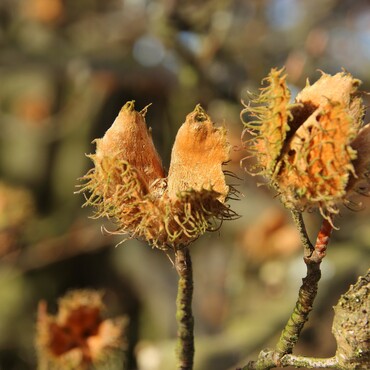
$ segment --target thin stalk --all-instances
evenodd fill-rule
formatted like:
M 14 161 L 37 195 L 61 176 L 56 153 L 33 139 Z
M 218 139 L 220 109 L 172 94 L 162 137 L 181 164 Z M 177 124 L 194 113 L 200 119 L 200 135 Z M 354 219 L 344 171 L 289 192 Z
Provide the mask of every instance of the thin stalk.
M 302 213 L 294 210 L 290 213 L 292 213 L 292 217 L 296 225 L 298 231 L 300 235 L 301 242 L 304 248 L 304 257 L 309 257 L 312 253 L 314 249 L 314 247 L 310 241 L 307 233 Z
M 291 315 L 285 327 L 282 332 L 279 340 L 276 346 L 276 351 L 282 355 L 291 353 L 299 338 L 302 329 L 305 323 L 308 319 L 309 313 L 311 312 L 314 300 L 316 296 L 318 287 L 318 283 L 321 277 L 320 265 L 317 263 L 307 263 L 307 276 L 302 280 L 302 284 L 299 290 L 298 299 Z
M 186 247 L 176 251 L 175 258 L 175 266 L 179 275 L 178 286 L 178 290 L 176 303 L 177 307 L 176 316 L 178 326 L 177 339 L 177 345 L 178 367 L 179 370 L 193 370 L 194 346 L 194 336 L 193 332 L 194 326 L 194 321 L 192 313 L 193 278 L 192 275 L 192 266 L 190 254 L 188 248 Z
M 325 219 L 324 219 L 316 241 L 315 246 L 308 251 L 305 245 L 305 254 L 304 259 L 307 269 L 306 277 L 302 280 L 302 284 L 299 290 L 298 299 L 291 315 L 284 329 L 276 346 L 276 352 L 282 356 L 283 355 L 292 353 L 292 351 L 298 340 L 302 329 L 312 309 L 315 298 L 317 294 L 318 285 L 321 275 L 320 264 L 325 255 L 326 248 L 329 241 L 332 228 L 331 224 Z M 308 247 L 311 243 L 306 243 Z

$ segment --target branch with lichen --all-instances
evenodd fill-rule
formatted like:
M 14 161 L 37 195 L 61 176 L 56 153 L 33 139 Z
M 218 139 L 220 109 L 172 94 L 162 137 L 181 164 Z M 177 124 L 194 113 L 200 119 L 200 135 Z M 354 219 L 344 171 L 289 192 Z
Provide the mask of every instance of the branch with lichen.
M 289 366 L 283 364 L 282 360 L 287 355 L 291 353 L 299 338 L 301 332 L 305 324 L 312 309 L 315 298 L 317 294 L 318 285 L 321 275 L 320 264 L 325 255 L 325 251 L 330 238 L 332 227 L 328 221 L 324 219 L 314 247 L 310 242 L 307 235 L 301 213 L 294 212 L 293 217 L 298 227 L 304 247 L 304 259 L 307 269 L 307 273 L 299 290 L 298 298 L 292 313 L 282 332 L 275 349 L 270 351 L 265 350 L 261 352 L 257 360 L 249 363 L 243 370 L 254 369 L 267 370 L 277 366 Z
M 370 364 L 369 327 L 368 313 L 370 288 L 370 268 L 364 276 L 359 278 L 356 284 L 352 285 L 346 293 L 342 295 L 334 309 L 335 313 L 333 323 L 332 330 L 337 342 L 337 350 L 335 356 L 328 358 L 319 358 L 299 356 L 287 353 L 280 357 L 276 350 L 262 350 L 256 362 L 252 361 L 239 370 L 268 370 L 275 367 L 286 367 L 291 366 L 318 369 L 359 370 L 365 370 L 369 368 Z
M 194 348 L 194 336 L 193 332 L 194 324 L 194 319 L 192 313 L 193 278 L 192 275 L 192 264 L 189 249 L 185 246 L 184 248 L 177 250 L 175 256 L 175 267 L 179 276 L 177 297 L 176 304 L 177 308 L 176 313 L 176 317 L 178 326 L 177 339 L 178 370 L 190 370 L 193 368 Z
M 276 352 L 279 358 L 286 354 L 291 353 L 293 348 L 296 344 L 305 323 L 308 319 L 308 316 L 312 309 L 315 298 L 317 294 L 318 285 L 321 275 L 320 264 L 325 255 L 325 251 L 330 238 L 332 227 L 328 221 L 324 219 L 314 247 L 310 251 L 309 255 L 305 252 L 304 260 L 307 268 L 307 273 L 299 290 L 298 299 L 294 309 L 281 335 L 276 347 Z M 305 245 L 309 245 L 308 241 Z
M 261 351 L 259 358 L 256 362 L 250 362 L 244 367 L 239 370 L 264 370 L 271 369 L 277 367 L 283 367 L 294 366 L 298 368 L 302 367 L 316 369 L 341 369 L 338 364 L 336 356 L 329 358 L 317 358 L 301 356 L 297 356 L 289 354 L 285 355 L 280 359 L 278 365 L 276 362 L 275 355 L 273 351 Z

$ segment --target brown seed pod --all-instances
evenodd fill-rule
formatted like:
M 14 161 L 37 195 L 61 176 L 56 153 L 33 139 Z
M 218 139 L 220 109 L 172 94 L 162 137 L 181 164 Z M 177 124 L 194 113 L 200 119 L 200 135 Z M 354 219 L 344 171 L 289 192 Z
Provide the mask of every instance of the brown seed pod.
M 282 158 L 281 167 L 276 179 L 280 189 L 283 201 L 287 206 L 299 209 L 303 209 L 318 206 L 324 214 L 337 212 L 336 207 L 346 192 L 346 187 L 350 173 L 354 173 L 352 162 L 356 157 L 356 153 L 349 145 L 353 133 L 352 118 L 340 103 L 332 104 L 327 102 L 327 105 L 319 108 L 308 118 L 296 132 L 292 139 L 286 147 Z
M 168 178 L 166 178 L 157 153 L 147 131 L 142 113 L 133 111 L 133 105 L 130 101 L 123 108 L 119 116 L 102 139 L 97 140 L 97 153 L 90 156 L 96 166 L 81 179 L 85 182 L 80 191 L 89 194 L 85 205 L 93 205 L 97 209 L 95 217 L 107 216 L 116 222 L 118 233 L 145 240 L 153 246 L 164 250 L 181 248 L 193 241 L 206 231 L 216 229 L 219 220 L 232 218 L 236 216 L 224 203 L 229 192 L 221 166 L 229 159 L 229 145 L 226 138 L 226 129 L 216 128 L 202 108 L 197 106 L 180 129 L 174 145 Z
M 126 346 L 123 338 L 124 330 L 127 324 L 127 318 L 108 319 L 104 318 L 105 307 L 102 301 L 102 293 L 90 290 L 76 290 L 70 292 L 59 301 L 59 310 L 56 316 L 48 315 L 45 302 L 40 302 L 38 316 L 36 344 L 38 352 L 40 368 L 55 370 L 70 368 L 81 370 L 89 369 L 91 365 L 98 365 L 103 362 L 105 363 L 118 354 Z
M 267 80 L 269 85 L 253 103 L 261 104 L 256 107 L 248 107 L 243 110 L 249 112 L 256 117 L 256 121 L 245 123 L 246 130 L 255 136 L 245 144 L 257 161 L 255 168 L 259 169 L 258 173 L 266 177 L 272 186 L 278 189 L 283 202 L 287 207 L 302 211 L 311 208 L 319 208 L 324 217 L 330 219 L 332 214 L 338 213 L 338 205 L 346 201 L 346 197 L 359 173 L 366 173 L 369 153 L 364 150 L 359 150 L 360 144 L 366 138 L 356 139 L 362 124 L 364 106 L 357 92 L 360 81 L 355 79 L 348 73 L 342 72 L 332 76 L 323 73 L 320 79 L 312 86 L 308 84 L 297 96 L 293 105 L 289 103 L 290 94 L 285 84 L 285 76 L 281 77 L 282 71 L 272 70 Z M 366 130 L 363 136 L 367 135 Z M 280 87 L 280 91 L 275 86 Z

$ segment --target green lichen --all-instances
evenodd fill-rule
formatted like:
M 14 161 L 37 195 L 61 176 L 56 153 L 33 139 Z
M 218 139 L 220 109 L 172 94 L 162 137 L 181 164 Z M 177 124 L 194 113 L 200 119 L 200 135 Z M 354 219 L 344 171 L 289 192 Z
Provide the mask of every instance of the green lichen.
M 367 274 L 359 279 L 340 299 L 334 309 L 335 313 L 332 330 L 337 342 L 337 350 L 336 355 L 340 369 L 353 370 L 365 370 L 370 368 L 370 325 L 369 321 L 370 303 L 370 269 Z

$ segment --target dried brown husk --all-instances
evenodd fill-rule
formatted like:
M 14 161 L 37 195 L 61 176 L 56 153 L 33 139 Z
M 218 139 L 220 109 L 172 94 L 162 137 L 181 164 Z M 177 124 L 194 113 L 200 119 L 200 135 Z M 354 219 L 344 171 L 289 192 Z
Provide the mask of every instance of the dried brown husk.
M 237 217 L 224 203 L 229 192 L 229 188 L 226 184 L 222 166 L 229 158 L 230 146 L 227 141 L 225 128 L 215 128 L 213 123 L 200 106 L 196 107 L 179 130 L 172 153 L 171 165 L 168 178 L 164 177 L 164 173 L 150 137 L 145 135 L 147 131 L 142 116 L 132 112 L 133 106 L 127 103 L 123 109 L 124 114 L 117 125 L 117 119 L 103 138 L 97 141 L 97 153 L 89 156 L 94 163 L 94 168 L 82 178 L 85 183 L 80 191 L 88 194 L 85 205 L 93 205 L 96 209 L 95 217 L 108 217 L 116 223 L 117 229 L 114 233 L 127 234 L 129 238 L 138 238 L 148 241 L 152 246 L 165 250 L 182 248 L 196 239 L 207 230 L 216 230 L 221 220 Z M 152 148 L 149 162 L 144 149 Z M 127 127 L 131 127 L 132 136 L 128 136 Z M 126 124 L 127 119 L 135 124 Z
M 337 212 L 337 205 L 346 193 L 346 187 L 350 173 L 354 173 L 352 162 L 356 157 L 356 153 L 349 144 L 355 133 L 352 117 L 341 103 L 328 103 L 324 106 L 319 107 L 303 124 L 296 132 L 292 139 L 285 149 L 280 170 L 276 179 L 285 204 L 294 208 L 303 209 L 318 206 L 324 215 Z
M 77 290 L 69 292 L 58 303 L 59 311 L 55 316 L 47 314 L 47 307 L 45 302 L 41 302 L 39 306 L 36 342 L 39 360 L 39 369 L 60 370 L 70 368 L 81 370 L 89 369 L 91 365 L 95 366 L 104 363 L 111 358 L 117 356 L 126 346 L 124 338 L 124 332 L 128 321 L 125 317 L 110 319 L 104 318 L 105 306 L 102 301 L 102 292 L 90 290 Z
M 367 153 L 358 150 L 356 138 L 363 121 L 364 107 L 358 91 L 360 81 L 355 79 L 347 72 L 338 73 L 333 76 L 323 73 L 320 79 L 311 86 L 308 82 L 306 86 L 297 96 L 293 105 L 289 101 L 290 93 L 286 86 L 282 70 L 278 71 L 273 69 L 268 78 L 269 85 L 255 101 L 263 106 L 245 108 L 258 119 L 246 124 L 246 129 L 254 136 L 247 144 L 257 160 L 258 173 L 266 177 L 271 185 L 278 190 L 284 203 L 288 207 L 302 211 L 313 208 L 319 208 L 324 217 L 330 219 L 332 214 L 338 213 L 338 207 L 344 201 L 354 179 L 358 178 L 357 172 L 366 174 Z M 275 87 L 280 85 L 280 91 Z

